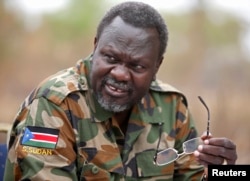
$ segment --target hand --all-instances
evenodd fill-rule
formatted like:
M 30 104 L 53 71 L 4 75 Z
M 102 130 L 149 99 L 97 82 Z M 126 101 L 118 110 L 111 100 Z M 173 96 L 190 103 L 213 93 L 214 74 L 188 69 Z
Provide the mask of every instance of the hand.
M 208 166 L 206 165 L 215 164 L 217 165 L 224 164 L 226 160 L 227 165 L 228 164 L 235 164 L 235 163 L 237 159 L 236 145 L 230 140 L 227 138 L 213 138 L 210 134 L 208 137 L 204 135 L 202 138 L 204 140 L 204 144 L 203 145 L 199 145 L 198 150 L 196 150 L 194 154 L 199 162 L 205 166 L 206 167 Z

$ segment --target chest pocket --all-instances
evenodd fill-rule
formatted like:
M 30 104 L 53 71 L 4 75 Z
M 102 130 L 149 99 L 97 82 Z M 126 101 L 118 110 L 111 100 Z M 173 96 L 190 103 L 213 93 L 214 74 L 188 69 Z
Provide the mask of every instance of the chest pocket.
M 174 164 L 169 164 L 161 166 L 156 165 L 153 163 L 153 159 L 155 152 L 155 150 L 151 150 L 149 151 L 145 151 L 137 154 L 136 156 L 136 160 L 138 177 L 144 177 L 159 176 L 163 176 L 166 178 L 172 178 L 172 177 L 174 173 Z
M 80 170 L 80 180 L 89 181 L 95 180 L 102 181 L 108 181 L 113 180 L 121 175 L 124 175 L 124 171 L 122 165 L 122 164 L 119 153 L 120 152 L 102 150 L 98 150 L 95 148 L 88 148 L 83 147 L 79 148 L 79 157 L 78 161 Z

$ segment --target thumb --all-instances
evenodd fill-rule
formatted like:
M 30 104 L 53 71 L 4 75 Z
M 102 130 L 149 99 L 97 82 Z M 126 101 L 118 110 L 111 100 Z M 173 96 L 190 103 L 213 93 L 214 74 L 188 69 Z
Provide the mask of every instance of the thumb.
M 207 133 L 208 132 L 203 132 L 201 136 L 202 141 L 203 140 L 212 138 L 212 134 L 209 132 L 208 136 Z

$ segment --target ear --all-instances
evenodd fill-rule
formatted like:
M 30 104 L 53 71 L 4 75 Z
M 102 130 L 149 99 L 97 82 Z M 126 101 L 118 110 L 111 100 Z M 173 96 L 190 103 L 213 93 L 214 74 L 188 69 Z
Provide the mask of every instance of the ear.
M 161 58 L 157 60 L 155 68 L 154 76 L 153 77 L 153 81 L 156 80 L 156 75 L 161 65 L 164 58 L 165 57 L 161 57 Z
M 158 59 L 156 63 L 156 68 L 155 66 L 156 70 L 155 68 L 155 75 L 157 73 L 163 61 L 164 57 L 162 55 L 162 57 Z
M 96 49 L 98 42 L 97 38 L 95 36 L 94 41 L 94 51 Z

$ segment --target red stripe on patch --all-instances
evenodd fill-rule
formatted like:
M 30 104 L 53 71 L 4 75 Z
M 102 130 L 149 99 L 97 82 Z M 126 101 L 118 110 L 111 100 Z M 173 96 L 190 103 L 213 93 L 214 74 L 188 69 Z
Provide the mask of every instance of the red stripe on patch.
M 45 134 L 47 135 L 42 134 L 38 134 L 34 132 L 33 131 L 34 138 L 32 138 L 32 139 L 44 141 L 55 142 L 57 142 L 58 138 L 58 136 L 53 136 L 49 135 Z

